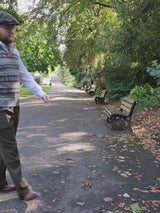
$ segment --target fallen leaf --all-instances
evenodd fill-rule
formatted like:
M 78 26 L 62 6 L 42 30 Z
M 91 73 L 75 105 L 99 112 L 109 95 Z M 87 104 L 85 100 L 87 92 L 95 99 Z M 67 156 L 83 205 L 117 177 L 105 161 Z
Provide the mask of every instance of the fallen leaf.
M 46 192 L 50 191 L 48 190 L 50 189 L 44 189 L 41 191 Z
M 112 202 L 113 200 L 113 198 L 109 197 L 104 198 L 104 201 L 107 202 Z
M 68 166 L 70 167 L 73 168 L 71 167 L 76 167 L 76 165 L 72 164 Z
M 124 208 L 125 204 L 126 203 L 121 203 L 117 206 L 119 206 L 119 208 Z
M 120 156 L 117 158 L 124 160 L 126 158 L 124 156 Z
M 85 202 L 77 202 L 77 205 L 84 206 L 85 204 Z
M 155 193 L 159 193 L 160 191 L 160 187 L 156 186 L 151 186 L 147 188 L 149 189 L 148 190 L 151 192 Z
M 130 209 L 134 212 L 141 211 L 141 208 L 140 208 L 138 203 L 137 203 L 130 205 Z
M 127 193 L 125 193 L 124 192 L 123 197 L 128 198 L 131 196 Z
M 160 181 L 160 178 L 155 178 L 155 180 Z
M 91 182 L 86 182 L 82 184 L 81 187 L 84 187 L 82 188 L 87 187 L 91 188 L 92 186 Z
M 65 158 L 65 160 L 72 160 L 74 159 L 70 157 L 66 157 L 68 158 Z
M 54 174 L 59 174 L 59 171 L 53 171 Z
M 36 173 L 31 173 L 32 178 L 33 177 L 37 177 L 39 175 Z
M 147 190 L 139 190 L 144 193 L 149 193 L 149 191 Z
M 123 172 L 119 174 L 123 177 L 127 177 L 126 178 L 132 175 L 131 173 L 127 171 L 123 171 Z
M 135 191 L 138 191 L 140 189 L 136 187 L 132 189 Z

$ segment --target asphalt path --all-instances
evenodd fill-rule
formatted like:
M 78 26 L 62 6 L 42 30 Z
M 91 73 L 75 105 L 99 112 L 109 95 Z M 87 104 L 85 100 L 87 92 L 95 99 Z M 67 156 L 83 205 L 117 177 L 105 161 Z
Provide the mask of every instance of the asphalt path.
M 50 97 L 50 103 L 44 104 L 38 97 L 34 96 L 21 100 L 21 111 L 20 122 L 17 135 L 18 144 L 24 176 L 32 186 L 35 191 L 39 192 L 41 196 L 33 201 L 25 202 L 19 200 L 16 192 L 6 193 L 0 193 L 0 213 L 106 213 L 113 212 L 117 213 L 134 212 L 133 210 L 140 208 L 142 212 L 160 213 L 160 196 L 159 189 L 160 175 L 159 162 L 148 152 L 143 150 L 139 143 L 133 143 L 133 138 L 126 133 L 111 131 L 105 126 L 105 117 L 103 111 L 104 105 L 97 105 L 89 98 L 85 92 L 71 87 L 65 86 L 60 83 L 55 83 L 52 88 L 47 92 Z M 10 176 L 8 175 L 9 182 L 12 182 Z

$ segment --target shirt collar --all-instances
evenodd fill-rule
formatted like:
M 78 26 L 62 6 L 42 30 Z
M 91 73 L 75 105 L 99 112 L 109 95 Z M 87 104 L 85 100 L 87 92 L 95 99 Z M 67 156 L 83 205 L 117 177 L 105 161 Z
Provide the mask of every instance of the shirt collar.
M 0 47 L 2 47 L 5 51 L 9 52 L 5 45 L 1 40 L 0 43 Z M 12 42 L 11 44 L 9 44 L 11 50 L 14 50 L 14 47 Z

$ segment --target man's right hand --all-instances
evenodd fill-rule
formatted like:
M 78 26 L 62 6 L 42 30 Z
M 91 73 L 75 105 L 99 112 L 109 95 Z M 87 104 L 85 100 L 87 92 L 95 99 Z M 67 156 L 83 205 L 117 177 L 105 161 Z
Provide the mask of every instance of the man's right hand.
M 44 103 L 48 103 L 49 101 L 49 96 L 46 94 L 45 93 L 42 97 L 42 99 Z

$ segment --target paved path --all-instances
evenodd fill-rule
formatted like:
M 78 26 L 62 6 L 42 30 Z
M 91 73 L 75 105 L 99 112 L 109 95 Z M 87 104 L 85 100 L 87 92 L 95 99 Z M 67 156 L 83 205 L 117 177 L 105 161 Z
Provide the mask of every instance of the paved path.
M 41 197 L 29 202 L 23 202 L 18 199 L 16 191 L 8 194 L 0 193 L 0 213 L 105 213 L 113 212 L 118 213 L 133 212 L 136 208 L 140 207 L 144 213 L 149 212 L 156 213 L 160 213 L 160 195 L 159 191 L 160 175 L 159 162 L 149 153 L 143 150 L 138 143 L 130 136 L 123 132 L 108 131 L 104 123 L 105 119 L 103 112 L 103 105 L 95 105 L 87 96 L 83 91 L 64 86 L 60 83 L 56 83 L 48 93 L 51 99 L 49 104 L 43 104 L 40 99 L 34 96 L 21 101 L 21 112 L 20 123 L 17 137 L 18 141 L 24 175 L 36 191 L 40 192 Z

